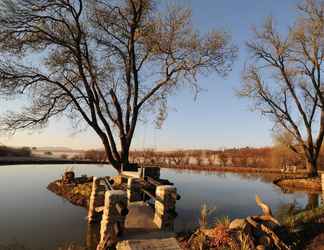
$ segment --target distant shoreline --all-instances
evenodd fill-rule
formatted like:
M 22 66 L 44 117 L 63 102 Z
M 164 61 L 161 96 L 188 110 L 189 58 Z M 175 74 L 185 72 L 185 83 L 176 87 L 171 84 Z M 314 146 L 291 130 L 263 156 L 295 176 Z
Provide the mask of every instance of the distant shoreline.
M 31 165 L 36 164 L 40 165 L 51 164 L 58 164 L 56 165 L 65 164 L 99 164 L 101 165 L 110 163 L 106 162 L 89 161 L 85 160 L 77 160 L 59 159 L 51 158 L 31 157 L 0 157 L 0 166 L 13 165 Z
M 292 174 L 290 175 L 303 174 L 307 172 L 304 170 L 299 170 L 298 172 L 294 173 L 291 172 L 287 173 L 281 172 L 281 170 L 277 168 L 265 168 L 245 167 L 235 167 L 231 166 L 225 167 L 216 166 L 200 165 L 180 165 L 176 166 L 160 165 L 156 165 L 156 167 L 164 168 L 168 169 L 183 170 L 202 171 L 211 172 L 223 172 L 244 173 L 259 173 L 280 174 Z M 146 166 L 150 166 L 147 163 Z
M 244 173 L 269 174 L 280 174 L 292 176 L 307 174 L 306 170 L 300 170 L 295 173 L 291 172 L 281 172 L 281 170 L 276 168 L 266 168 L 244 167 L 235 167 L 231 166 L 225 167 L 218 166 L 198 165 L 184 165 L 172 166 L 161 164 L 141 164 L 145 167 L 157 167 L 166 169 L 181 170 L 201 171 L 212 172 L 221 172 Z M 52 158 L 38 157 L 0 157 L 0 166 L 13 165 L 31 165 L 35 164 L 40 165 L 53 164 L 57 165 L 66 164 L 86 164 L 109 165 L 109 162 L 103 162 L 84 160 L 73 160 Z

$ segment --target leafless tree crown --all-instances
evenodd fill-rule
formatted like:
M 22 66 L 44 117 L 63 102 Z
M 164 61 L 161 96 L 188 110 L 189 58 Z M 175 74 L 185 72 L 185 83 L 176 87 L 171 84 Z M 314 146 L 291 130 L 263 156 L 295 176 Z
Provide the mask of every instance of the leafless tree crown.
M 184 8 L 170 7 L 163 13 L 157 10 L 157 2 L 150 0 L 57 0 L 53 1 L 39 0 L 3 0 L 0 4 L 0 90 L 2 95 L 17 96 L 29 93 L 31 104 L 19 112 L 8 114 L 3 121 L 4 128 L 12 130 L 44 126 L 51 117 L 62 114 L 80 118 L 96 131 L 103 143 L 109 159 L 113 165 L 127 161 L 129 149 L 138 119 L 144 111 L 157 111 L 158 125 L 165 117 L 167 106 L 167 97 L 183 86 L 189 86 L 198 89 L 197 76 L 202 73 L 217 72 L 224 75 L 230 70 L 236 51 L 226 33 L 214 31 L 204 35 L 194 30 L 191 21 L 191 10 Z M 119 137 L 119 150 L 116 141 Z
M 324 57 L 324 1 L 307 0 L 302 4 L 298 6 L 300 15 L 293 26 L 289 28 L 287 35 L 281 33 L 276 29 L 273 18 L 268 18 L 262 28 L 254 31 L 255 37 L 246 44 L 252 56 L 243 74 L 244 86 L 240 94 L 250 98 L 254 101 L 254 108 L 263 114 L 271 117 L 279 128 L 288 131 L 297 143 L 289 146 L 295 151 L 300 151 L 300 148 L 310 166 L 314 175 L 316 171 L 316 163 L 323 139 L 324 133 L 324 120 L 323 113 L 324 107 L 323 82 L 322 77 Z

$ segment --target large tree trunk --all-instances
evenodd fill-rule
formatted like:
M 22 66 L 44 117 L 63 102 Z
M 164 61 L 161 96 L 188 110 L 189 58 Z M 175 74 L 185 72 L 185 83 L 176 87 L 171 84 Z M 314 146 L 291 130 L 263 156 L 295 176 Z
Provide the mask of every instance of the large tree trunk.
M 317 159 L 306 159 L 306 169 L 308 173 L 309 178 L 310 177 L 314 177 L 318 176 L 317 165 Z
M 127 166 L 129 163 L 129 147 L 122 148 L 120 152 L 120 160 L 115 158 L 109 151 L 109 146 L 104 144 L 106 154 L 109 162 L 115 170 L 119 173 L 121 173 L 123 166 Z
M 121 163 L 122 169 L 125 165 L 126 167 L 129 163 L 129 148 L 124 148 L 121 153 Z
M 115 159 L 110 150 L 110 149 L 109 145 L 104 142 L 103 143 L 105 149 L 106 157 L 106 158 L 115 170 L 119 173 L 121 173 L 122 168 L 121 161 L 120 161 L 117 159 Z
M 319 205 L 319 195 L 317 194 L 313 194 L 309 193 L 308 195 L 307 193 L 308 200 L 307 204 L 305 208 L 306 209 L 313 209 L 318 207 Z

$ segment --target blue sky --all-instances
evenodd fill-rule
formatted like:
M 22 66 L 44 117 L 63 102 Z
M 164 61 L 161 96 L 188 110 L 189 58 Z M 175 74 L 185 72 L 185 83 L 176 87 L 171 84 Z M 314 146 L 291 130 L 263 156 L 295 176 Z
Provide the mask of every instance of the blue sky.
M 233 70 L 225 79 L 214 75 L 199 78 L 199 84 L 205 90 L 199 94 L 198 98 L 194 101 L 193 94 L 189 91 L 182 91 L 169 99 L 170 108 L 168 117 L 161 130 L 154 129 L 150 122 L 138 126 L 134 140 L 133 147 L 139 149 L 150 147 L 157 149 L 194 148 L 214 149 L 234 147 L 253 146 L 264 146 L 272 144 L 271 133 L 272 123 L 258 114 L 250 111 L 248 101 L 237 97 L 235 91 L 239 89 L 241 82 L 240 77 L 245 62 L 248 56 L 245 47 L 245 42 L 252 37 L 252 27 L 261 25 L 267 16 L 272 15 L 275 19 L 277 25 L 283 31 L 293 23 L 296 12 L 296 5 L 301 1 L 293 0 L 176 0 L 179 2 L 192 7 L 193 13 L 193 25 L 201 31 L 207 31 L 211 29 L 221 29 L 230 33 L 234 42 L 239 48 L 239 56 L 234 65 Z M 95 134 L 90 131 L 76 132 L 69 121 L 63 118 L 52 121 L 49 126 L 41 131 L 31 132 L 26 131 L 17 133 L 12 137 L 4 136 L 0 137 L 0 142 L 14 146 L 64 146 L 78 149 L 83 148 L 96 148 L 101 147 L 100 141 Z M 2 112 L 8 109 L 9 104 L 2 99 L 0 105 Z

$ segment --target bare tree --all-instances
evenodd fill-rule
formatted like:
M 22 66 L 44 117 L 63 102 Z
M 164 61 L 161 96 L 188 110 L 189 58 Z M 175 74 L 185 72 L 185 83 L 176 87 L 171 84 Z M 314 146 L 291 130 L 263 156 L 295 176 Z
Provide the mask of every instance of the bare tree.
M 296 151 L 301 153 L 302 149 L 297 141 L 293 135 L 285 130 L 277 130 L 273 135 L 273 140 L 274 144 L 272 150 L 272 162 L 275 168 L 276 167 L 280 167 L 282 168 L 288 165 L 291 166 L 303 166 L 305 163 L 302 158 L 300 154 L 296 153 Z
M 243 77 L 245 84 L 240 95 L 251 98 L 255 104 L 255 109 L 274 120 L 277 128 L 285 130 L 292 135 L 296 144 L 289 146 L 292 150 L 302 155 L 306 161 L 306 167 L 312 177 L 317 175 L 317 162 L 324 135 L 324 96 L 322 90 L 323 84 L 321 74 L 323 70 L 324 48 L 324 1 L 318 2 L 309 0 L 298 7 L 300 15 L 297 21 L 289 30 L 288 35 L 283 35 L 276 30 L 273 19 L 269 18 L 261 30 L 256 30 L 254 39 L 246 44 L 252 56 L 252 58 L 244 73 Z
M 220 151 L 218 154 L 218 158 L 220 162 L 222 167 L 225 167 L 227 164 L 228 159 L 228 155 L 223 151 Z
M 164 12 L 158 12 L 157 1 L 151 0 L 57 0 L 53 1 L 39 0 L 3 0 L 0 4 L 0 82 L 1 94 L 18 97 L 23 94 L 29 97 L 30 105 L 19 112 L 11 113 L 2 121 L 3 128 L 14 131 L 18 129 L 42 127 L 47 124 L 50 118 L 63 114 L 83 121 L 95 131 L 103 143 L 108 159 L 119 172 L 123 164 L 128 164 L 129 151 L 138 119 L 146 112 L 156 112 L 158 126 L 166 118 L 167 97 L 182 87 L 188 86 L 196 90 L 200 89 L 196 81 L 198 74 L 216 72 L 222 75 L 229 71 L 236 52 L 227 33 L 213 31 L 203 36 L 193 29 L 191 22 L 191 10 L 184 8 L 170 7 Z

